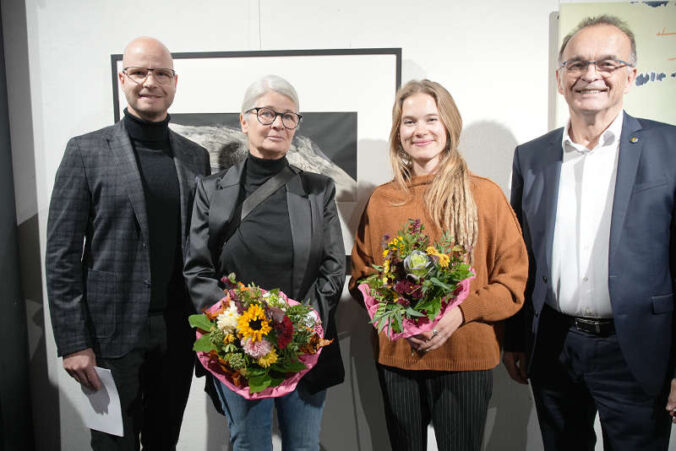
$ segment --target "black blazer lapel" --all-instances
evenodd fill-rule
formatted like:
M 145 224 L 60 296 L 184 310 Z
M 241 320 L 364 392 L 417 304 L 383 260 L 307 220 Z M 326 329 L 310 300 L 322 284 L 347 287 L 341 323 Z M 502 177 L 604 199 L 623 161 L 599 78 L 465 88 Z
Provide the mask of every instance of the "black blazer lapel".
M 619 245 L 624 222 L 626 217 L 629 203 L 633 189 L 639 162 L 643 148 L 644 142 L 635 133 L 642 128 L 638 120 L 624 113 L 623 123 L 619 146 L 619 150 L 615 188 L 611 218 L 611 224 L 609 250 L 609 261 L 610 261 Z
M 303 186 L 300 173 L 286 184 L 287 194 L 287 201 L 292 238 L 293 252 L 293 273 L 292 277 L 293 297 L 303 296 L 306 289 L 307 282 L 305 280 L 309 263 L 310 254 L 315 241 L 313 238 L 313 234 L 317 226 L 316 219 L 316 207 L 310 201 L 306 192 Z M 297 299 L 300 303 L 304 299 Z
M 227 170 L 224 175 L 220 179 L 216 181 L 216 187 L 213 195 L 210 201 L 209 220 L 210 249 L 216 249 L 220 254 L 221 239 L 222 233 L 227 230 L 227 226 L 233 218 L 233 214 L 236 208 L 240 190 L 240 182 L 243 171 L 245 160 Z
M 118 169 L 122 183 L 125 187 L 133 210 L 138 223 L 144 241 L 147 243 L 149 239 L 149 230 L 144 192 L 140 174 L 132 145 L 123 123 L 120 121 L 116 125 L 110 138 L 109 144 L 112 152 L 115 156 L 119 165 Z

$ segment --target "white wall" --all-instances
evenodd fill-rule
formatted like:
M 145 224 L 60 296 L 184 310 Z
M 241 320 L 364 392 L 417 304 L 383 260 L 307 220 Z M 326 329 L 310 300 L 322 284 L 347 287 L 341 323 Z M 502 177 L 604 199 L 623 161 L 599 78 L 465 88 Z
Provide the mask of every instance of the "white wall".
M 18 221 L 22 245 L 22 261 L 30 337 L 34 416 L 39 449 L 88 450 L 88 434 L 75 414 L 72 403 L 78 389 L 57 360 L 49 321 L 42 273 L 47 211 L 53 180 L 68 138 L 113 123 L 110 54 L 121 53 L 125 44 L 139 34 L 160 38 L 174 52 L 298 49 L 395 47 L 403 48 L 402 80 L 427 77 L 442 83 L 453 93 L 465 123 L 462 147 L 472 170 L 492 178 L 507 191 L 513 146 L 543 134 L 553 126 L 552 109 L 555 96 L 551 55 L 556 35 L 558 0 L 412 1 L 390 0 L 384 1 L 345 0 L 338 2 L 288 0 L 282 2 L 269 0 L 252 1 L 104 0 L 1 0 L 5 34 Z M 329 391 L 322 432 L 322 444 L 325 450 L 380 450 L 388 448 L 380 395 L 368 341 L 368 326 L 361 310 L 345 295 L 338 316 L 341 345 L 347 371 L 347 382 Z M 495 370 L 495 385 L 487 422 L 485 444 L 487 449 L 540 450 L 541 442 L 528 389 L 510 382 L 502 367 Z M 227 449 L 224 421 L 207 404 L 200 380 L 194 383 L 186 414 L 179 449 Z M 362 164 L 359 169 L 362 202 L 369 186 L 389 179 L 388 168 L 376 172 Z M 359 144 L 374 149 L 373 161 L 385 161 L 385 134 L 378 141 Z M 226 79 L 214 90 L 228 89 Z

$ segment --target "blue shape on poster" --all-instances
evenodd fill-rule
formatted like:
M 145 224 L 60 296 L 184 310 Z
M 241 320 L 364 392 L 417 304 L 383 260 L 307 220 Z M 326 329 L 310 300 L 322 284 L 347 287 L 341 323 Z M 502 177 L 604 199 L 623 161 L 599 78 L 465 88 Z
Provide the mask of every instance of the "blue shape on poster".
M 636 78 L 635 83 L 637 86 L 641 86 L 647 84 L 648 82 L 661 81 L 668 76 L 664 73 L 660 73 L 650 72 L 652 73 L 639 74 Z M 672 78 L 676 77 L 676 72 L 671 74 Z
M 629 2 L 632 3 L 643 3 L 649 6 L 656 8 L 656 7 L 665 6 L 670 2 L 667 1 L 644 1 L 640 2 Z

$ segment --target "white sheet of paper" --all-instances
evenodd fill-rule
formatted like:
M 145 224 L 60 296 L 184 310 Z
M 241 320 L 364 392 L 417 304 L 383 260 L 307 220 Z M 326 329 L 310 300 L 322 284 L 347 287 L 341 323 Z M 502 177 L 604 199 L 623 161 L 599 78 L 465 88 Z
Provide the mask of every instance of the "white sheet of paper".
M 81 386 L 82 394 L 83 392 L 82 401 L 77 407 L 83 421 L 88 428 L 118 436 L 123 436 L 123 428 L 120 401 L 118 392 L 110 370 L 98 367 L 94 367 L 103 386 L 97 391 L 93 391 Z

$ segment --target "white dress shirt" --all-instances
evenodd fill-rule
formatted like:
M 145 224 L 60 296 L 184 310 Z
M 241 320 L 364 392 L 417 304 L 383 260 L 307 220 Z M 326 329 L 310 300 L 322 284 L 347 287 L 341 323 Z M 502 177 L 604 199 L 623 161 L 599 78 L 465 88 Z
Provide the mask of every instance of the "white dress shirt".
M 623 119 L 623 111 L 618 116 L 602 134 L 597 145 L 591 150 L 572 141 L 569 135 L 570 121 L 565 128 L 562 141 L 563 155 L 559 186 L 556 218 L 553 241 L 551 278 L 556 298 L 554 308 L 567 315 L 597 318 L 613 318 L 608 285 L 608 266 L 611 217 L 615 187 L 620 138 Z

